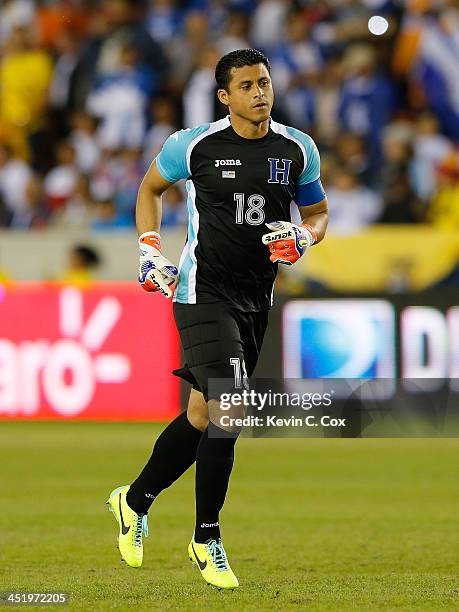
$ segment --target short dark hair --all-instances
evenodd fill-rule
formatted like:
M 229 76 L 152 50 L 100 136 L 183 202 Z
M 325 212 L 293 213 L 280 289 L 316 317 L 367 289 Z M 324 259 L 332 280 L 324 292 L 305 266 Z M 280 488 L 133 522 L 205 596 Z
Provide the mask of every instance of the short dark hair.
M 84 266 L 90 268 L 94 268 L 98 267 L 101 262 L 101 258 L 95 249 L 88 245 L 80 244 L 74 246 L 72 250 L 75 255 L 77 255 Z
M 250 66 L 262 63 L 265 65 L 269 73 L 271 72 L 271 66 L 267 57 L 260 51 L 256 49 L 248 48 L 250 49 L 242 49 L 233 51 L 227 54 L 220 59 L 216 67 L 215 74 L 215 78 L 219 89 L 223 89 L 227 90 L 231 77 L 231 69 L 246 66 Z

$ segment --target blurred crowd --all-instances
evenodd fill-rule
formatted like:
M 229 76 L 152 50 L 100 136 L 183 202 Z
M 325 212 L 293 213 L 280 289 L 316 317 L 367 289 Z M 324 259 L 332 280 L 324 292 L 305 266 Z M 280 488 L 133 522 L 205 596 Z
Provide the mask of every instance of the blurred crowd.
M 270 57 L 276 97 L 274 118 L 313 135 L 322 156 L 322 174 L 331 209 L 330 232 L 353 233 L 373 223 L 405 223 L 426 222 L 446 228 L 459 228 L 459 2 L 441 0 L 0 0 L 0 225 L 13 228 L 87 227 L 99 232 L 133 227 L 136 195 L 142 176 L 167 137 L 177 129 L 217 119 L 227 114 L 215 97 L 214 67 L 219 57 L 229 51 L 252 46 L 262 50 Z M 185 224 L 187 217 L 183 186 L 179 183 L 164 194 L 163 228 Z M 369 18 L 376 14 L 385 18 L 388 30 L 378 36 L 369 30 Z

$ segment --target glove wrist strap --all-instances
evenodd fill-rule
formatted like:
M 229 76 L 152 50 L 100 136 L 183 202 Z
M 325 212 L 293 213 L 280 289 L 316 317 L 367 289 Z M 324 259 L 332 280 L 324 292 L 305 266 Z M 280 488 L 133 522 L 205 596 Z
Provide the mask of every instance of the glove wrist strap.
M 138 240 L 139 244 L 146 244 L 155 248 L 161 251 L 161 238 L 158 232 L 153 231 L 149 231 L 144 233 L 140 235 Z
M 316 243 L 318 239 L 317 234 L 313 227 L 310 225 L 306 223 L 302 223 L 300 227 L 304 228 L 311 234 L 313 241 L 312 245 Z

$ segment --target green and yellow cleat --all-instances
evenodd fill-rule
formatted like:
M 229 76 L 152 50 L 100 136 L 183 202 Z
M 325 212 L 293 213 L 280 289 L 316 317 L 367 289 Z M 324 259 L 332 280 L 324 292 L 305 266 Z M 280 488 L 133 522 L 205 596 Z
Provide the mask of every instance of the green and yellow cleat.
M 234 589 L 238 587 L 239 583 L 228 562 L 225 550 L 221 540 L 210 539 L 204 544 L 196 543 L 193 536 L 188 548 L 189 557 L 193 564 L 197 565 L 204 579 L 208 584 L 217 589 Z
M 118 488 L 112 491 L 106 503 L 118 522 L 119 527 L 118 546 L 122 558 L 130 567 L 141 567 L 143 560 L 143 548 L 142 535 L 148 536 L 148 530 L 147 515 L 138 514 L 129 507 L 126 500 L 126 495 L 129 489 L 129 484 Z

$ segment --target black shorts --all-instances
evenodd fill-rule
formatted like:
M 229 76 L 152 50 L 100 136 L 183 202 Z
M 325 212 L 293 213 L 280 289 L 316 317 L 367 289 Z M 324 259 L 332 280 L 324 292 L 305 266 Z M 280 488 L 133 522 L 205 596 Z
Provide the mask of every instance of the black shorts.
M 184 367 L 173 372 L 176 375 L 191 383 L 194 388 L 202 392 L 208 401 L 208 379 L 213 378 L 221 378 L 234 379 L 237 366 L 234 360 L 239 360 L 241 374 L 251 376 L 257 363 L 268 322 L 268 309 L 257 312 L 244 312 L 221 302 L 206 304 L 183 304 L 175 302 L 174 307 L 174 314 L 185 357 Z

